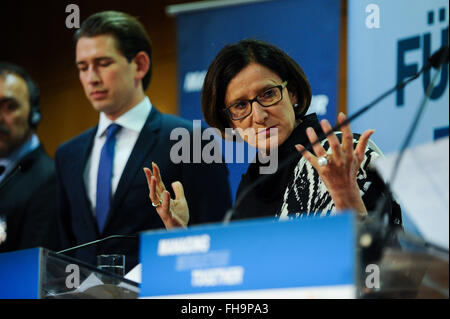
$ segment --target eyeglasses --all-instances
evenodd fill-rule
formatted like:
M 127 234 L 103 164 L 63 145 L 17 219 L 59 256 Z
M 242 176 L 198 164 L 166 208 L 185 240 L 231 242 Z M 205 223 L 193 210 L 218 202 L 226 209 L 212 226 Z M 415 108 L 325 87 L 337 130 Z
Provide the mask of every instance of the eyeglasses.
M 224 110 L 231 119 L 232 120 L 239 120 L 244 118 L 248 116 L 252 113 L 252 105 L 254 101 L 258 102 L 261 106 L 266 107 L 272 106 L 282 100 L 282 90 L 287 86 L 287 80 L 280 85 L 269 88 L 265 90 L 253 99 L 249 100 L 243 100 L 233 104 L 225 108 Z

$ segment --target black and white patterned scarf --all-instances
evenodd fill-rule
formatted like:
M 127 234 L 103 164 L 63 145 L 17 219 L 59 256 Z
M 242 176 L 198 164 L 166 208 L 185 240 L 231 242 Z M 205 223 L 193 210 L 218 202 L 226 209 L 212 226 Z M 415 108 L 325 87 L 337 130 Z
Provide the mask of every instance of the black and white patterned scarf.
M 285 191 L 281 208 L 277 216 L 281 219 L 309 216 L 321 216 L 336 215 L 336 210 L 335 205 L 324 183 L 315 169 L 304 157 L 301 157 L 294 169 L 292 178 Z M 366 193 L 372 183 L 368 178 L 368 170 L 372 168 L 374 161 L 379 157 L 383 155 L 374 142 L 370 140 L 366 148 L 365 157 L 362 163 L 357 176 L 357 181 L 362 197 Z M 321 142 L 327 153 L 331 153 L 328 142 L 329 141 L 325 140 Z M 354 148 L 357 145 L 360 135 L 354 133 Z M 341 140 L 342 133 L 336 131 L 336 136 Z

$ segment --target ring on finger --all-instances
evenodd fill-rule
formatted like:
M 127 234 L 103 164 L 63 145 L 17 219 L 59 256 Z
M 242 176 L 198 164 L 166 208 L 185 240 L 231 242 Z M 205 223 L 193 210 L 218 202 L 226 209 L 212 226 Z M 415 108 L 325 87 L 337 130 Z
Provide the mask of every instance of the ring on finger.
M 318 158 L 318 165 L 322 167 L 328 165 L 331 161 L 331 154 L 327 154 Z
M 157 207 L 161 205 L 162 203 L 161 199 L 158 204 L 155 204 L 152 200 L 152 206 L 156 208 Z

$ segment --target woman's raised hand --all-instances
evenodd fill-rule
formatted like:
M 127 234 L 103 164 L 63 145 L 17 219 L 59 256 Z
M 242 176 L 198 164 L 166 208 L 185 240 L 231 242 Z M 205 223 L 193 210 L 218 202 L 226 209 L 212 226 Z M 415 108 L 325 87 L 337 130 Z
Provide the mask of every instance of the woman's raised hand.
M 146 176 L 149 189 L 149 197 L 152 203 L 167 229 L 182 227 L 187 227 L 189 219 L 189 211 L 182 184 L 178 181 L 171 184 L 175 195 L 175 199 L 170 199 L 170 194 L 166 189 L 161 177 L 159 167 L 154 163 L 152 163 L 152 170 L 145 167 L 144 170 Z
M 327 137 L 330 147 L 328 154 L 320 143 L 315 144 L 313 148 L 315 155 L 306 150 L 304 151 L 303 156 L 308 160 L 318 173 L 325 184 L 338 210 L 352 209 L 361 215 L 366 215 L 367 211 L 362 199 L 356 178 L 361 164 L 364 159 L 365 150 L 370 137 L 374 132 L 374 130 L 366 130 L 360 137 L 356 148 L 353 147 L 353 136 L 349 123 L 341 127 L 342 133 L 342 145 L 339 141 L 335 134 L 331 134 Z M 306 133 L 311 143 L 318 139 L 315 132 L 312 128 L 307 128 Z M 332 130 L 330 123 L 326 120 L 322 120 L 321 123 L 322 130 L 326 133 Z M 338 123 L 343 123 L 346 119 L 344 114 L 340 113 L 338 117 Z M 298 151 L 303 151 L 305 147 L 299 144 L 296 147 Z

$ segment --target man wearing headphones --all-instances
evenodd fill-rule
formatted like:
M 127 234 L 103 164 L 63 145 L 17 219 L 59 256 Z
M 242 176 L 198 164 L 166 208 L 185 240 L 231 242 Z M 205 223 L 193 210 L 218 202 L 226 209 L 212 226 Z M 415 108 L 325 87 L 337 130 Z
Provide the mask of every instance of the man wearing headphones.
M 39 103 L 40 96 L 39 89 L 25 70 L 14 64 L 0 61 L 0 252 L 10 251 L 40 246 L 51 248 L 56 242 L 56 196 L 57 186 L 53 160 L 47 155 L 36 134 L 36 128 L 41 118 Z

